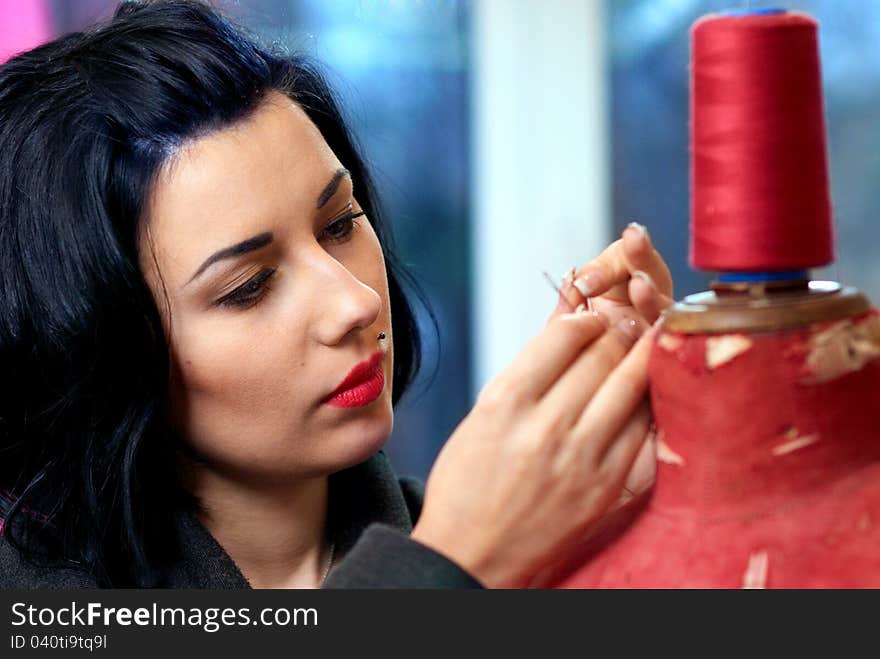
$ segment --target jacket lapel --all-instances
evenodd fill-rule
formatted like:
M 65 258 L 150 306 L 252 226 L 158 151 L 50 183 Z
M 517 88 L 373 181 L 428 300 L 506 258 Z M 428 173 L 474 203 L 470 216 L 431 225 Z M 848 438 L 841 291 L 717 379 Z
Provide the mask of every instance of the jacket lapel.
M 373 523 L 382 523 L 408 534 L 412 529 L 412 520 L 399 482 L 385 454 L 379 452 L 363 463 L 329 476 L 328 530 L 334 543 L 336 562 L 349 551 L 366 528 Z M 232 559 L 201 522 L 194 511 L 186 511 L 178 516 L 177 526 L 182 554 L 168 572 L 166 588 L 218 589 L 247 589 L 251 586 Z

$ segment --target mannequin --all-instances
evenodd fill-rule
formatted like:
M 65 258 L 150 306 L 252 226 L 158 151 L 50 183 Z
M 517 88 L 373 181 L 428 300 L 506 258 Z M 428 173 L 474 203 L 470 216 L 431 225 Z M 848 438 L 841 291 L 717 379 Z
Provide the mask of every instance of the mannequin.
M 807 98 L 819 108 L 821 143 L 811 143 L 815 152 L 792 162 L 787 181 L 773 178 L 789 152 L 785 134 L 750 125 L 730 164 L 749 167 L 742 159 L 758 153 L 776 168 L 758 181 L 732 182 L 722 198 L 710 184 L 701 157 L 707 153 L 706 131 L 701 82 L 695 78 L 692 128 L 694 195 L 691 262 L 700 268 L 722 272 L 709 291 L 687 297 L 666 311 L 651 354 L 650 377 L 658 465 L 655 486 L 586 542 L 581 558 L 561 581 L 561 587 L 735 588 L 880 587 L 880 319 L 863 293 L 836 283 L 810 280 L 808 269 L 830 261 L 830 203 L 822 205 L 827 188 L 821 96 Z M 710 17 L 694 25 L 694 76 L 701 75 L 700 46 L 707 52 L 718 44 L 699 40 L 731 39 L 729 31 L 760 31 L 742 38 L 771 40 L 793 26 L 813 34 L 810 54 L 817 64 L 812 80 L 818 90 L 818 56 L 813 19 L 784 12 L 766 12 L 761 15 Z M 753 200 L 776 184 L 766 203 L 747 207 L 773 210 L 762 217 L 738 215 L 724 227 L 712 223 L 739 199 Z M 778 89 L 778 74 L 762 105 L 761 122 L 776 109 L 783 113 L 798 89 Z M 747 72 L 749 93 L 756 94 L 763 77 L 777 74 L 756 66 Z M 815 215 L 802 223 L 805 188 Z

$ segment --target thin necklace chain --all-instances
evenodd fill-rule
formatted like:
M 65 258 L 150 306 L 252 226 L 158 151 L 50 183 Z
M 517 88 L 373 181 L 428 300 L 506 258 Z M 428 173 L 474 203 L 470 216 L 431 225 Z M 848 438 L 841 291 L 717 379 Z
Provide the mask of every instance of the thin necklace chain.
M 320 586 L 323 586 L 328 576 L 333 563 L 335 544 L 331 542 L 329 547 L 328 558 L 327 564 L 320 582 Z

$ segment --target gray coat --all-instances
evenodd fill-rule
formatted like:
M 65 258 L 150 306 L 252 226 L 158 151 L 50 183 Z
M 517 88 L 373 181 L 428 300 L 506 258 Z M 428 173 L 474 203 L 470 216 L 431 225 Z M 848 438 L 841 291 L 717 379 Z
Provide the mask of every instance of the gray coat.
M 450 560 L 408 537 L 420 513 L 423 495 L 422 484 L 411 479 L 397 479 L 385 455 L 380 452 L 365 462 L 331 476 L 329 490 L 329 529 L 335 548 L 334 565 L 324 585 L 328 588 L 473 588 L 481 585 Z M 182 543 L 182 554 L 169 570 L 163 588 L 229 589 L 247 589 L 252 587 L 234 562 L 194 513 L 184 513 L 176 521 Z M 0 536 L 0 589 L 77 588 L 97 588 L 95 578 L 85 571 L 68 567 L 46 568 L 27 563 L 10 543 Z

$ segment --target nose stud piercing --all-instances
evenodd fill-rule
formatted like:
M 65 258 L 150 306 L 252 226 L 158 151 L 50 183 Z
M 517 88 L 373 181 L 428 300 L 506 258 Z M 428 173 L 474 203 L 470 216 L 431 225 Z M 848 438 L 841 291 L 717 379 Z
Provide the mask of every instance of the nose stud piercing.
M 378 340 L 380 341 L 385 339 L 386 338 L 386 334 L 385 333 L 380 331 L 377 337 Z

